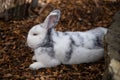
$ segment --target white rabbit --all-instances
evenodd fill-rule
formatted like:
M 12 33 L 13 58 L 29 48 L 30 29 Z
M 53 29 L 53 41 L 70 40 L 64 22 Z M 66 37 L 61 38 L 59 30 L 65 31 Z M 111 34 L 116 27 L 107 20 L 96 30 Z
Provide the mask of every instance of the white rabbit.
M 63 32 L 55 31 L 54 26 L 55 28 L 55 26 L 59 20 L 60 16 L 60 11 L 58 10 L 53 10 L 47 17 L 43 23 L 36 25 L 31 29 L 30 30 L 28 34 L 27 40 L 28 46 L 34 49 L 34 54 L 33 59 L 37 61 L 30 65 L 31 70 L 32 69 L 38 69 L 48 67 L 53 67 L 61 64 L 76 64 L 85 63 L 94 62 L 102 58 L 103 56 L 104 51 L 103 46 L 103 38 L 107 31 L 107 29 L 106 28 L 98 27 L 98 28 L 83 32 Z

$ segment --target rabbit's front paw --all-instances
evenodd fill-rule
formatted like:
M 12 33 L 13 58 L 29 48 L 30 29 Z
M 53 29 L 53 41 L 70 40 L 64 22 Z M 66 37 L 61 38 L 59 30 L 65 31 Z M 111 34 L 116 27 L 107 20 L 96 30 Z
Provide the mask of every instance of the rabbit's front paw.
M 32 60 L 36 60 L 35 54 L 32 58 Z
M 35 62 L 28 67 L 32 70 L 37 70 L 41 68 L 46 67 L 44 65 L 39 62 Z

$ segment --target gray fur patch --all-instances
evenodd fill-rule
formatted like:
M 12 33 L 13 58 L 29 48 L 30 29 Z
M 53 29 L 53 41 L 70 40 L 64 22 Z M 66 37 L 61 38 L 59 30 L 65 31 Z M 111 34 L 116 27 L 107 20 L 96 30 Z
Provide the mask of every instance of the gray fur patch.
M 70 50 L 66 52 L 65 58 L 65 62 L 68 62 L 71 58 L 73 51 L 73 46 L 79 47 L 80 46 L 84 46 L 84 40 L 80 35 L 76 33 L 75 37 L 76 36 L 79 38 L 80 42 L 81 43 L 76 43 L 76 42 L 72 36 L 67 33 L 64 33 L 64 35 L 67 35 L 71 37 L 69 38 L 70 40 L 71 41 L 68 49 Z
M 72 41 L 71 36 L 70 38 L 71 42 L 69 46 L 69 49 L 66 53 L 65 58 L 65 62 L 68 62 L 71 58 L 71 56 L 73 52 L 73 39 Z
M 84 44 L 84 39 L 79 35 L 81 34 L 76 33 L 75 37 L 76 35 L 79 40 L 79 42 L 78 44 L 72 36 L 70 39 L 72 43 L 72 45 L 76 46 L 77 47 L 82 46 L 83 48 Z
M 102 45 L 102 41 L 100 37 L 98 35 L 94 41 L 93 39 L 95 47 L 104 47 Z
M 47 54 L 52 57 L 54 57 L 54 53 L 55 55 L 53 48 L 51 47 L 47 48 L 43 48 L 41 49 L 41 53 L 46 54 Z
M 78 34 L 77 33 L 77 37 L 78 37 L 80 41 L 80 45 L 77 46 L 82 46 L 83 48 L 84 44 L 84 38 L 80 36 L 82 35 Z

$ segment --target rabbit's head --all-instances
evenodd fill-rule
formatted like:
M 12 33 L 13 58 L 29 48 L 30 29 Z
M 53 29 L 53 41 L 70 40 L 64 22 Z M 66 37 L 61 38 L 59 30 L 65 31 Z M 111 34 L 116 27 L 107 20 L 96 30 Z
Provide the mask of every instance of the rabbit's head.
M 46 40 L 46 36 L 48 36 L 48 34 L 47 34 L 50 29 L 54 28 L 58 21 L 59 21 L 60 15 L 60 10 L 53 10 L 47 17 L 43 23 L 33 26 L 28 33 L 27 40 L 27 42 L 28 46 L 34 49 L 44 44 Z

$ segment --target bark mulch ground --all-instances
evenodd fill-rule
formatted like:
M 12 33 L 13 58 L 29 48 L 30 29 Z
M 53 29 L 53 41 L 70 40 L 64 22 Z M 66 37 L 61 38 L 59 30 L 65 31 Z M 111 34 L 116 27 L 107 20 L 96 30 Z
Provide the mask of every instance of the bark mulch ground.
M 100 3 L 99 7 L 96 7 L 95 3 L 91 0 L 86 1 L 88 2 L 82 2 L 81 4 L 81 0 L 73 1 L 75 0 L 68 0 L 70 1 L 64 0 L 60 0 L 59 2 L 53 3 L 52 3 L 45 8 L 40 14 L 39 16 L 20 20 L 14 20 L 7 22 L 0 21 L 0 80 L 101 80 L 102 78 L 105 66 L 104 63 L 104 59 L 94 63 L 85 64 L 73 65 L 60 65 L 56 67 L 50 68 L 42 69 L 35 71 L 31 71 L 29 68 L 29 66 L 32 62 L 33 51 L 27 46 L 26 41 L 27 34 L 30 28 L 34 25 L 39 23 L 43 21 L 48 14 L 52 9 L 57 8 L 61 10 L 62 14 L 61 13 L 61 18 L 57 26 L 56 25 L 56 30 L 61 31 L 82 31 L 97 27 L 99 26 L 108 27 L 112 21 L 112 17 L 116 11 L 118 11 L 120 3 L 108 2 L 104 2 L 104 1 Z

